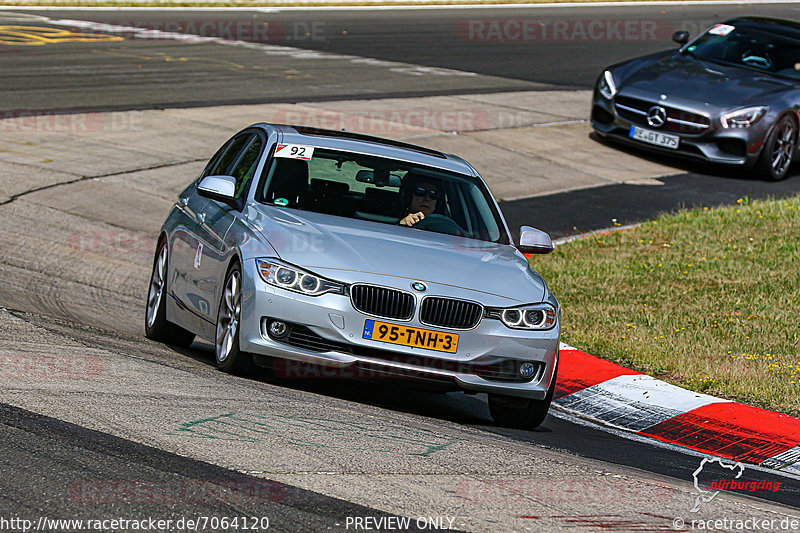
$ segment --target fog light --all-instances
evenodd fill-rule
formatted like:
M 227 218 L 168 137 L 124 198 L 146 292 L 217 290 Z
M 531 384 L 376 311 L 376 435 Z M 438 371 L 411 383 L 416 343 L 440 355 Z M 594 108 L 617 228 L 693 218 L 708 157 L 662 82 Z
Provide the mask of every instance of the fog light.
M 269 333 L 271 337 L 279 339 L 285 337 L 288 333 L 288 328 L 285 322 L 277 321 L 272 321 L 269 325 Z
M 533 377 L 535 372 L 536 368 L 532 363 L 527 362 L 523 363 L 519 366 L 519 373 L 522 378 L 528 379 Z

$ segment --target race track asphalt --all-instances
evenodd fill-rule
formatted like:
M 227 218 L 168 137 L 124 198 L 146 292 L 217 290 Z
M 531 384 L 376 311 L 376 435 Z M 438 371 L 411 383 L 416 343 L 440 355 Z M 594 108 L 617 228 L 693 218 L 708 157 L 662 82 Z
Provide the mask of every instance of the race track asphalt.
M 49 383 L 29 382 L 7 389 L 0 410 L 0 517 L 15 514 L 61 516 L 159 513 L 159 517 L 250 512 L 252 502 L 236 505 L 181 500 L 166 506 L 114 497 L 109 505 L 97 508 L 73 489 L 102 480 L 133 481 L 162 488 L 205 480 L 228 481 L 246 486 L 262 483 L 282 495 L 280 501 L 258 502 L 258 510 L 268 512 L 277 530 L 319 530 L 340 527 L 343 516 L 388 516 L 385 512 L 322 493 L 323 482 L 318 491 L 299 488 L 305 472 L 278 469 L 280 481 L 266 481 L 230 467 L 245 451 L 268 462 L 270 451 L 253 445 L 218 447 L 198 445 L 204 457 L 187 457 L 190 446 L 142 429 L 152 420 L 201 408 L 201 398 L 176 393 L 176 403 L 148 413 L 171 380 L 218 380 L 230 387 L 230 396 L 256 410 L 254 396 L 291 401 L 295 409 L 314 397 L 316 409 L 347 413 L 353 421 L 367 418 L 411 428 L 443 426 L 463 439 L 498 446 L 500 456 L 519 444 L 548 476 L 558 477 L 561 459 L 574 468 L 630 478 L 688 484 L 700 458 L 675 448 L 654 447 L 564 416 L 550 416 L 538 432 L 519 432 L 492 427 L 484 399 L 459 395 L 401 394 L 381 386 L 353 387 L 349 384 L 274 383 L 260 376 L 246 383 L 216 377 L 203 342 L 184 352 L 155 346 L 138 337 L 138 300 L 146 265 L 130 264 L 130 272 L 114 272 L 111 265 L 64 266 L 83 274 L 102 273 L 101 281 L 71 280 L 75 288 L 53 283 L 36 292 L 45 278 L 35 260 L 60 241 L 53 231 L 26 252 L 5 253 L 2 269 L 8 280 L 31 279 L 24 287 L 4 287 L 2 306 L 24 308 L 13 313 L 76 351 L 98 352 L 105 365 L 116 365 L 116 353 L 130 366 L 131 381 L 139 378 L 137 357 L 165 373 L 162 380 L 127 393 L 99 380 L 93 393 L 52 393 Z M 25 47 L 0 45 L 0 116 L 12 116 L 23 111 L 127 110 L 251 103 L 313 101 L 590 88 L 603 64 L 666 47 L 672 29 L 703 27 L 719 19 L 745 13 L 790 16 L 798 12 L 794 5 L 625 7 L 624 12 L 595 7 L 578 11 L 569 8 L 383 11 L 134 12 L 2 10 L 0 24 L 79 29 L 68 25 L 52 25 L 40 17 L 166 28 L 208 21 L 209 36 L 240 24 L 267 21 L 278 31 L 259 47 L 180 43 L 166 39 L 130 39 L 93 43 L 67 43 Z M 796 176 L 777 184 L 758 182 L 730 172 L 666 160 L 676 174 L 654 179 L 663 185 L 616 184 L 502 202 L 511 225 L 534 224 L 560 236 L 639 221 L 682 206 L 729 204 L 744 196 L 765 197 L 797 193 L 800 181 Z M 661 40 L 619 39 L 613 31 L 604 39 L 527 40 L 481 37 L 494 21 L 513 21 L 569 31 L 590 20 L 628 21 L 632 29 L 653 23 Z M 782 477 L 782 490 L 755 498 L 731 498 L 726 509 L 781 505 L 799 508 L 800 481 Z M 21 226 L 60 208 L 55 197 L 48 206 L 9 201 L 3 216 Z M 593 530 L 609 521 L 598 512 L 580 522 L 549 516 L 560 527 Z M 602 498 L 590 504 L 619 505 L 617 518 L 635 516 L 634 502 L 610 502 Z M 102 400 L 113 394 L 121 414 L 142 410 L 141 420 L 119 415 Z M 102 309 L 106 286 L 121 291 L 113 306 Z M 13 344 L 8 353 L 41 343 L 40 338 L 28 332 L 24 343 Z M 753 469 L 746 472 L 747 480 L 778 479 L 774 473 Z M 656 530 L 654 517 L 642 517 L 635 527 Z M 106 313 L 112 324 L 104 331 L 93 322 Z M 379 481 L 356 477 L 353 485 L 382 486 Z M 576 514 L 584 502 L 558 504 Z M 233 402 L 210 386 L 221 406 Z M 325 477 L 326 464 L 305 473 Z M 50 316 L 40 316 L 36 301 L 45 303 Z M 98 195 L 83 202 L 103 203 L 108 198 Z M 8 404 L 30 404 L 37 413 Z M 369 493 L 347 488 L 369 502 Z M 492 512 L 486 511 L 478 523 L 487 524 Z M 110 215 L 99 222 L 124 223 Z M 481 463 L 480 457 L 469 457 L 465 464 Z M 402 471 L 392 474 L 401 477 L 419 473 Z M 82 290 L 92 297 L 81 305 Z M 44 413 L 70 412 L 59 418 Z M 44 482 L 41 472 L 54 472 Z
M 273 481 L 258 478 L 175 454 L 0 403 L 0 470 L 3 474 L 0 484 L 0 515 L 9 520 L 13 517 L 45 517 L 49 521 L 51 531 L 82 530 L 78 527 L 54 526 L 57 520 L 106 520 L 115 517 L 131 520 L 172 520 L 176 530 L 180 520 L 203 523 L 203 517 L 247 517 L 242 523 L 273 531 L 319 531 L 339 528 L 347 516 L 389 517 L 389 514 Z M 118 527 L 108 529 L 124 530 L 135 529 Z
M 374 10 L 308 10 L 274 9 L 228 12 L 195 10 L 79 11 L 56 9 L 41 11 L 10 10 L 0 12 L 0 25 L 54 26 L 39 18 L 86 21 L 180 33 L 184 32 L 324 53 L 319 60 L 302 59 L 287 49 L 284 54 L 265 57 L 261 49 L 216 49 L 203 43 L 194 44 L 190 53 L 174 46 L 175 42 L 155 35 L 116 42 L 90 43 L 91 53 L 86 53 L 87 43 L 59 44 L 57 53 L 46 46 L 26 47 L 0 46 L 0 68 L 5 74 L 0 82 L 0 109 L 65 109 L 83 106 L 99 109 L 301 101 L 369 96 L 376 97 L 469 93 L 536 88 L 591 88 L 604 66 L 628 58 L 673 47 L 671 32 L 685 29 L 695 34 L 718 21 L 742 15 L 798 17 L 795 4 L 685 5 L 515 8 Z M 345 55 L 473 73 L 469 78 L 419 71 L 406 76 L 390 75 L 391 85 L 381 76 L 346 68 Z M 87 31 L 68 24 L 56 28 Z M 117 29 L 105 34 L 126 35 Z M 24 95 L 23 103 L 15 94 Z
M 71 111 L 146 109 L 218 105 L 491 93 L 510 91 L 590 88 L 605 64 L 674 46 L 668 38 L 674 30 L 685 29 L 694 34 L 716 21 L 743 15 L 797 17 L 800 12 L 794 4 L 674 5 L 570 8 L 566 7 L 518 8 L 371 10 L 302 10 L 280 9 L 224 11 L 194 10 L 77 11 L 68 9 L 0 11 L 0 25 L 19 25 L 123 37 L 120 41 L 90 43 L 74 42 L 23 47 L 0 44 L 0 116 Z M 795 177 L 777 185 L 756 182 L 734 169 L 706 166 L 639 154 L 675 167 L 675 173 L 658 191 L 630 186 L 611 185 L 592 191 L 568 192 L 547 200 L 540 198 L 503 203 L 513 228 L 523 223 L 539 225 L 558 236 L 610 226 L 612 220 L 630 224 L 681 206 L 726 204 L 748 194 L 756 198 L 800 192 L 800 182 Z M 248 46 L 220 46 L 203 41 L 187 45 L 164 34 L 194 32 L 204 37 L 247 41 Z M 68 23 L 52 24 L 56 21 L 88 21 L 117 28 L 98 31 Z M 119 26 L 156 30 L 154 35 L 125 32 Z

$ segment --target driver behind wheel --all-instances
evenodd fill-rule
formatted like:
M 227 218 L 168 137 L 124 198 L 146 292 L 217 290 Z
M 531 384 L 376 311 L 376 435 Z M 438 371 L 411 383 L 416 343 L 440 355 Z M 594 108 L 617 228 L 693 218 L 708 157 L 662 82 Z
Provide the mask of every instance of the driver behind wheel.
M 423 178 L 409 180 L 410 176 L 406 176 L 406 180 L 403 184 L 406 190 L 407 214 L 399 221 L 399 225 L 412 226 L 417 223 L 428 215 L 435 213 L 438 201 L 440 198 L 441 190 L 438 184 L 434 181 Z

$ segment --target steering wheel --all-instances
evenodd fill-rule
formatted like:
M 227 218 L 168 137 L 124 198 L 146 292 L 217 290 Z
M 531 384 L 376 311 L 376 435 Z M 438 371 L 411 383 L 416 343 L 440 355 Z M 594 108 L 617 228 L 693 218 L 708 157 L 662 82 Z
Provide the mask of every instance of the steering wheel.
M 747 50 L 741 55 L 741 63 L 761 69 L 769 69 L 773 63 L 772 58 L 766 53 L 761 54 L 753 50 Z
M 414 228 L 451 235 L 464 236 L 466 233 L 457 223 L 447 216 L 439 214 L 428 214 L 420 221 L 413 225 Z

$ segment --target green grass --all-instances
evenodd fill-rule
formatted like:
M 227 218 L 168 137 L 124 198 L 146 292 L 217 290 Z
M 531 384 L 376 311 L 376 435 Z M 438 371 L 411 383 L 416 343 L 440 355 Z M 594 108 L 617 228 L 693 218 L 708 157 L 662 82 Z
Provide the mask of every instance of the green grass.
M 629 230 L 587 237 L 558 246 L 551 256 L 534 256 L 530 264 L 545 277 L 562 305 L 563 341 L 591 353 L 654 376 L 682 387 L 800 416 L 800 198 L 795 198 L 763 202 L 740 199 L 735 207 L 694 209 L 666 215 Z

